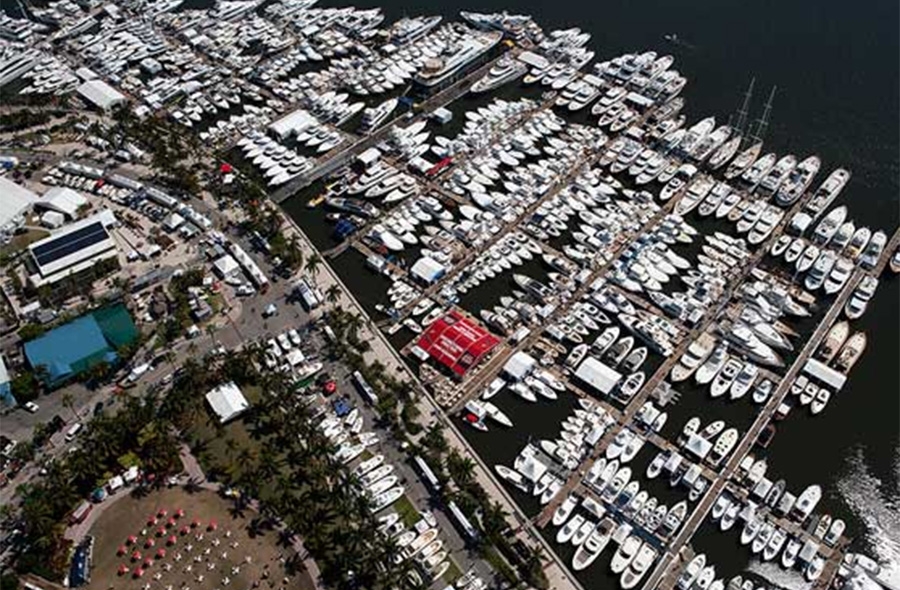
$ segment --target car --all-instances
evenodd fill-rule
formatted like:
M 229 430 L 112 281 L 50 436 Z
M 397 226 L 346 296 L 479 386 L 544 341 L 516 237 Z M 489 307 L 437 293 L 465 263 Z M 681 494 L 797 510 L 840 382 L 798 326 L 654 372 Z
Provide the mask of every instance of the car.
M 271 354 L 266 354 L 264 357 L 264 363 L 267 369 L 273 369 L 276 367 L 277 363 Z
M 271 338 L 266 342 L 268 350 L 274 357 L 279 358 L 282 356 L 282 351 L 275 339 Z
M 65 441 L 68 443 L 73 441 L 81 431 L 83 427 L 80 422 L 75 422 L 66 432 L 65 437 Z
M 285 352 L 289 352 L 292 348 L 292 344 L 287 334 L 286 333 L 282 333 L 277 336 L 277 341 L 280 346 Z
M 295 346 L 299 346 L 301 344 L 302 340 L 297 330 L 293 328 L 288 331 L 288 335 L 291 341 Z
M 31 413 L 36 413 L 39 409 L 39 405 L 36 403 L 32 401 L 28 401 L 23 404 L 23 408 L 27 411 Z
M 273 302 L 264 309 L 263 313 L 263 317 L 267 318 L 273 316 L 278 313 L 277 307 Z

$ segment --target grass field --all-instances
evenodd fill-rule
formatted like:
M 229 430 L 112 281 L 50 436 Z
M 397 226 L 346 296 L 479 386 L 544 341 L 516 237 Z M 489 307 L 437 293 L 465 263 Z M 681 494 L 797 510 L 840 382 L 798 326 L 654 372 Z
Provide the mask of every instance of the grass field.
M 117 589 L 135 590 L 147 588 L 160 590 L 173 589 L 211 590 L 231 585 L 242 590 L 258 584 L 258 588 L 286 588 L 308 590 L 314 587 L 306 572 L 291 572 L 292 549 L 280 546 L 277 531 L 252 529 L 250 519 L 233 513 L 229 503 L 212 492 L 203 490 L 190 493 L 182 488 L 171 488 L 139 498 L 127 497 L 116 500 L 97 521 L 90 532 L 95 538 L 90 588 L 102 590 Z M 147 557 L 154 559 L 140 578 L 133 575 Z M 161 510 L 169 512 L 157 524 L 148 526 L 148 520 Z M 179 508 L 185 512 L 172 526 L 167 526 L 167 519 L 174 516 Z M 134 550 L 141 552 L 140 560 L 132 560 Z M 130 570 L 120 576 L 118 569 L 124 565 Z M 131 534 L 137 539 L 132 545 L 126 542 Z M 211 521 L 217 522 L 216 530 L 209 530 Z M 120 555 L 120 547 L 127 545 L 124 555 Z M 166 552 L 164 556 L 157 553 L 161 548 Z M 176 542 L 170 543 L 169 538 L 174 535 Z

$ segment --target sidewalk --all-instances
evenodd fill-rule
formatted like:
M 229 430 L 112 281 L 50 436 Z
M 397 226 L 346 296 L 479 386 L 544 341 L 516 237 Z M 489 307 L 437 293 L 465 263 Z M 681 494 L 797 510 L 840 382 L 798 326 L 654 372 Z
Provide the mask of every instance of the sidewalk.
M 399 380 L 420 384 L 418 401 L 421 417 L 436 416 L 443 426 L 448 443 L 464 456 L 470 457 L 476 462 L 475 477 L 491 498 L 501 504 L 507 514 L 507 522 L 518 538 L 531 547 L 538 546 L 543 547 L 545 555 L 544 571 L 550 582 L 550 588 L 556 590 L 581 590 L 581 584 L 569 574 L 567 569 L 511 498 L 491 477 L 489 468 L 468 444 L 452 422 L 421 385 L 417 377 L 412 373 L 380 332 L 371 328 L 374 324 L 364 308 L 358 302 L 325 260 L 314 278 L 323 291 L 334 284 L 339 286 L 341 294 L 338 303 L 346 308 L 355 310 L 365 320 L 359 336 L 372 347 L 363 355 L 366 362 L 379 361 L 386 367 L 386 371 Z M 305 259 L 320 254 L 295 222 L 281 210 L 286 222 L 285 233 L 296 235 Z

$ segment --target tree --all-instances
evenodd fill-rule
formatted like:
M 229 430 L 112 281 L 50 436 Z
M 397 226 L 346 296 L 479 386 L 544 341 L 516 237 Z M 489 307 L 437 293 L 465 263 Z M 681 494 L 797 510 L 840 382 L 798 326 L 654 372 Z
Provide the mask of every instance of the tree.
M 328 303 L 333 306 L 339 301 L 342 293 L 340 288 L 337 284 L 333 284 L 328 287 L 325 294 L 325 297 Z
M 465 488 L 472 484 L 475 465 L 471 458 L 461 456 L 456 449 L 452 449 L 447 458 L 447 469 L 450 475 L 459 487 Z
M 40 384 L 32 372 L 23 372 L 13 378 L 10 384 L 11 392 L 18 402 L 21 403 L 32 401 L 37 398 L 40 392 Z
M 63 405 L 72 413 L 77 423 L 81 418 L 80 414 L 75 410 L 74 405 L 74 397 L 71 392 L 66 391 L 63 395 L 61 400 Z
M 314 254 L 307 259 L 304 269 L 312 276 L 312 278 L 315 280 L 317 274 L 320 266 L 322 263 L 322 259 L 316 254 Z

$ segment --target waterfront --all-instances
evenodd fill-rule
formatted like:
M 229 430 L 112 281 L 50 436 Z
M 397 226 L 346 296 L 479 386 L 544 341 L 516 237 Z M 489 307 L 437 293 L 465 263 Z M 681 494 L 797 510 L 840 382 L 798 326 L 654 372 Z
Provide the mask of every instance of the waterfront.
M 799 3 L 759 5 L 751 12 L 736 3 L 681 5 L 661 2 L 631 6 L 623 2 L 599 5 L 593 15 L 556 5 L 552 12 L 532 1 L 512 7 L 490 1 L 477 7 L 482 11 L 509 9 L 533 15 L 544 27 L 580 25 L 594 35 L 591 45 L 602 60 L 627 50 L 650 49 L 676 54 L 678 68 L 691 80 L 684 93 L 690 120 L 712 113 L 723 119 L 737 108 L 740 95 L 752 75 L 757 76 L 757 92 L 751 116 L 757 117 L 769 85 L 779 86 L 771 125 L 766 136 L 767 146 L 777 152 L 819 153 L 826 169 L 841 165 L 855 174 L 838 202 L 851 205 L 854 217 L 859 223 L 891 231 L 897 225 L 897 135 L 896 4 L 881 3 L 883 10 L 860 11 L 851 5 L 832 2 L 813 13 Z M 900 583 L 897 519 L 886 518 L 900 501 L 898 465 L 898 426 L 900 381 L 896 370 L 899 282 L 893 277 L 884 279 L 868 314 L 855 325 L 869 333 L 870 345 L 847 384 L 827 412 L 815 417 L 796 411 L 781 426 L 766 455 L 772 472 L 787 479 L 794 490 L 818 482 L 826 489 L 821 508 L 848 521 L 848 529 L 871 552 L 890 563 L 888 579 Z M 566 412 L 565 400 L 535 410 L 514 398 L 498 402 L 516 424 L 516 431 L 502 435 L 473 433 L 470 439 L 487 463 L 508 462 L 530 436 L 545 437 L 548 426 L 555 428 Z M 746 428 L 752 416 L 746 404 L 710 404 L 707 393 L 686 388 L 680 403 L 670 410 L 675 425 L 698 413 Z M 729 577 L 745 567 L 750 553 L 732 541 L 734 535 L 724 536 L 703 526 L 695 544 L 726 570 L 719 573 Z M 361 256 L 350 250 L 333 261 L 336 270 L 371 310 L 383 290 L 378 277 L 364 269 Z M 308 212 L 301 197 L 284 205 L 321 248 L 330 248 L 329 227 L 321 227 L 321 211 Z M 852 480 L 862 472 L 879 482 L 877 499 L 855 492 Z M 389 18 L 424 10 L 416 6 L 383 5 Z M 664 34 L 675 32 L 689 45 L 671 46 L 661 39 Z M 453 16 L 460 6 L 444 4 L 427 10 Z M 642 470 L 648 458 L 643 452 L 634 466 Z M 787 585 L 789 578 L 769 581 Z

